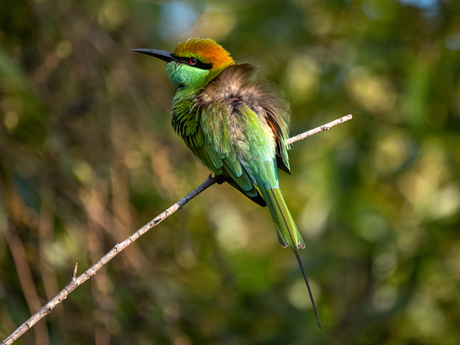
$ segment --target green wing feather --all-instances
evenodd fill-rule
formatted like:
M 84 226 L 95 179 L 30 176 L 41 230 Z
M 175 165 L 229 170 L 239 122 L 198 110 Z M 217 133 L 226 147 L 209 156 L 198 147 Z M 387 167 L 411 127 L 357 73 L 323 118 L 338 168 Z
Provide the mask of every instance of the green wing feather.
M 222 178 L 253 201 L 262 206 L 267 205 L 255 186 L 247 171 L 243 168 L 230 144 L 230 135 L 228 126 L 223 125 L 223 114 L 213 107 L 209 107 L 203 111 L 198 111 L 197 108 L 190 107 L 190 102 L 175 102 L 173 110 L 173 126 L 177 132 L 183 139 L 192 152 L 199 158 L 201 162 L 217 175 Z

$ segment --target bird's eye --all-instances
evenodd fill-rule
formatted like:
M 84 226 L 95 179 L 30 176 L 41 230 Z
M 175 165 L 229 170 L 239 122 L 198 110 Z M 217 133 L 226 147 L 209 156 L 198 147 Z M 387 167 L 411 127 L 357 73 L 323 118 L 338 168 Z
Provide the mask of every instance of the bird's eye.
M 197 59 L 193 57 L 189 58 L 189 64 L 192 65 L 196 65 L 197 61 Z

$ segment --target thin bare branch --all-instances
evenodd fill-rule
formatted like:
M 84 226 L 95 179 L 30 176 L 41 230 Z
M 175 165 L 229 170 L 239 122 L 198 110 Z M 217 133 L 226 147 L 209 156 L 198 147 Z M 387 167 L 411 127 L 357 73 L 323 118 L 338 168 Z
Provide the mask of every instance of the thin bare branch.
M 76 277 L 77 273 L 78 263 L 75 264 L 70 281 L 58 294 L 3 341 L 0 345 L 10 345 L 31 328 L 40 320 L 48 314 L 59 304 L 66 299 L 68 295 L 80 285 L 92 277 L 100 269 L 128 246 L 157 225 L 177 211 L 183 206 L 199 194 L 217 182 L 216 178 L 210 175 L 205 182 L 195 189 L 190 193 L 141 228 L 122 242 L 117 244 L 95 264 L 88 269 L 80 276 Z M 335 126 L 351 119 L 353 115 L 348 115 L 341 118 L 296 136 L 288 140 L 288 145 L 317 133 L 327 130 Z
M 343 117 L 323 125 L 315 128 L 306 132 L 300 134 L 287 140 L 287 144 L 291 144 L 311 136 L 320 132 L 329 130 L 330 129 L 335 126 L 350 120 L 352 119 L 352 115 L 350 114 Z

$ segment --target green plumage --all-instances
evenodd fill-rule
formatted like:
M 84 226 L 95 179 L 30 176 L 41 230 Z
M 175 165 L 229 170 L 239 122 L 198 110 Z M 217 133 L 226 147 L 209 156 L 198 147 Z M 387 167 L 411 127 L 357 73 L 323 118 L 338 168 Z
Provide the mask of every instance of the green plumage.
M 257 203 L 268 206 L 277 230 L 280 243 L 284 246 L 304 248 L 303 241 L 285 203 L 279 187 L 277 172 L 277 162 L 285 171 L 289 171 L 289 167 L 286 144 L 288 134 L 287 123 L 289 116 L 288 109 L 273 89 L 254 83 L 253 68 L 248 63 L 228 66 L 205 87 L 190 95 L 178 93 L 174 99 L 172 125 L 195 155 L 212 171 Z M 293 235 L 289 237 L 289 229 Z
M 173 54 L 151 49 L 141 49 L 135 50 L 168 61 L 167 70 L 169 77 L 176 87 L 176 94 L 173 101 L 172 124 L 175 130 L 201 162 L 223 180 L 227 182 L 259 205 L 268 207 L 277 231 L 279 241 L 283 247 L 291 246 L 300 267 L 309 292 L 319 327 L 321 326 L 314 301 L 298 250 L 305 247 L 304 243 L 281 193 L 278 182 L 277 167 L 290 174 L 286 142 L 288 138 L 289 108 L 275 89 L 256 81 L 254 67 L 249 64 L 236 64 L 227 52 L 212 39 L 190 39 L 178 45 Z

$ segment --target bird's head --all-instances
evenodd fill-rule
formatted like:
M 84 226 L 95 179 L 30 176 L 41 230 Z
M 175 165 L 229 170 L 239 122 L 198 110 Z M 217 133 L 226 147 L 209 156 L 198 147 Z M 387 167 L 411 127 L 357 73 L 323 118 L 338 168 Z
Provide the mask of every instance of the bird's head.
M 184 42 L 178 44 L 173 53 L 152 49 L 133 49 L 133 51 L 143 53 L 163 60 L 167 62 L 166 69 L 170 79 L 175 85 L 177 90 L 187 93 L 193 93 L 204 87 L 208 83 L 224 69 L 235 63 L 228 52 L 220 45 L 211 39 L 190 38 Z

